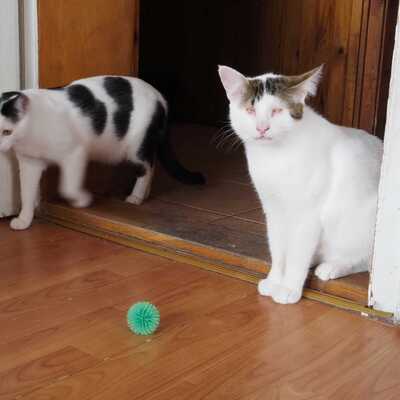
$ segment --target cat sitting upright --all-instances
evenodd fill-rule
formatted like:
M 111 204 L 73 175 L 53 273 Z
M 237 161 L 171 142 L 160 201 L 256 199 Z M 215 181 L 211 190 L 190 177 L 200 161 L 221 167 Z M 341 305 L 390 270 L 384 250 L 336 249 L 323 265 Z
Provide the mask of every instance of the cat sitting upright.
M 315 94 L 321 76 L 322 66 L 299 76 L 284 76 L 269 73 L 251 78 L 246 77 L 232 68 L 220 65 L 219 74 L 230 103 L 230 120 L 232 128 L 244 144 L 250 174 L 267 218 L 269 246 L 272 258 L 272 268 L 267 278 L 259 282 L 258 289 L 261 295 L 270 296 L 278 303 L 297 303 L 301 297 L 305 281 L 311 266 L 316 265 L 315 274 L 322 280 L 333 279 L 368 269 L 372 254 L 377 202 L 378 185 L 383 147 L 379 139 L 361 130 L 332 124 L 305 104 L 306 96 Z
M 19 216 L 11 221 L 11 228 L 20 230 L 28 228 L 31 224 L 38 195 L 38 188 L 42 173 L 49 164 L 58 164 L 61 170 L 60 193 L 76 207 L 85 207 L 91 203 L 91 195 L 82 186 L 88 160 L 93 159 L 112 163 L 116 163 L 127 160 L 135 165 L 135 169 L 138 173 L 138 179 L 132 192 L 125 200 L 138 205 L 149 195 L 154 166 L 154 160 L 156 153 L 167 172 L 182 182 L 189 184 L 204 184 L 204 177 L 199 173 L 192 173 L 183 168 L 173 156 L 169 144 L 167 121 L 168 108 L 165 99 L 155 88 L 140 79 L 116 76 L 99 76 L 76 81 L 65 87 L 54 90 L 36 89 L 3 93 L 0 98 L 0 151 L 15 150 L 19 162 L 22 208 Z

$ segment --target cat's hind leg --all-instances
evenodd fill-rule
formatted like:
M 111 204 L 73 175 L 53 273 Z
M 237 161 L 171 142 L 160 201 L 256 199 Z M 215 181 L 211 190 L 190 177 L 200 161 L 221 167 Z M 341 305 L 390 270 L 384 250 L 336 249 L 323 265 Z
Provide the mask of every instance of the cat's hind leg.
M 46 167 L 45 162 L 27 157 L 17 155 L 19 166 L 20 177 L 21 197 L 22 208 L 19 215 L 11 220 L 10 227 L 15 230 L 20 230 L 27 229 L 31 224 L 33 219 L 35 207 L 37 206 L 40 179 L 43 171 Z
M 317 266 L 314 273 L 318 278 L 324 281 L 340 278 L 348 275 L 360 272 L 368 271 L 367 263 L 361 263 L 354 265 L 352 265 L 349 263 L 324 262 Z
M 60 192 L 66 199 L 70 201 L 73 206 L 79 208 L 86 207 L 92 202 L 92 197 L 90 193 L 83 189 L 83 185 L 87 163 L 87 155 L 85 149 L 81 148 L 77 148 L 64 158 L 60 164 L 61 171 Z
M 130 195 L 126 199 L 126 201 L 132 204 L 139 205 L 150 196 L 151 185 L 154 173 L 154 165 L 150 165 L 147 163 L 136 163 L 135 167 L 137 179 L 134 187 Z

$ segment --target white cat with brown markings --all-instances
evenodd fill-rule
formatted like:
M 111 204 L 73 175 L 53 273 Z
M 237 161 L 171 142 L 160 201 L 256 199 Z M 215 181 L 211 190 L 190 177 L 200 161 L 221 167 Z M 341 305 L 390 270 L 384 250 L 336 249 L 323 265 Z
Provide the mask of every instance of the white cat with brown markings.
M 169 143 L 167 121 L 168 108 L 165 99 L 155 88 L 137 78 L 114 76 L 99 76 L 76 81 L 65 87 L 54 90 L 36 89 L 3 93 L 0 98 L 0 152 L 14 149 L 19 161 L 22 208 L 19 216 L 11 221 L 11 228 L 20 230 L 28 228 L 31 224 L 37 202 L 39 183 L 42 173 L 50 163 L 59 165 L 61 172 L 60 193 L 76 207 L 86 207 L 91 201 L 91 196 L 82 186 L 87 163 L 91 159 L 112 163 L 127 161 L 134 164 L 138 177 L 134 189 L 126 201 L 140 205 L 149 195 L 154 166 L 154 161 L 156 154 L 166 170 L 173 176 L 184 183 L 193 184 L 204 183 L 202 174 L 189 172 L 180 165 L 173 155 Z
M 311 266 L 316 265 L 315 274 L 323 281 L 362 271 L 367 271 L 372 255 L 379 178 L 382 153 L 382 141 L 362 130 L 332 124 L 305 104 L 307 96 L 315 94 L 321 76 L 322 66 L 300 76 L 284 76 L 267 73 L 250 79 L 232 68 L 220 65 L 219 74 L 230 103 L 230 119 L 232 128 L 243 142 L 247 158 L 249 171 L 267 217 L 269 245 L 272 258 L 272 266 L 267 278 L 259 282 L 258 288 L 260 295 L 269 296 L 277 303 L 295 303 L 300 300 L 304 284 Z

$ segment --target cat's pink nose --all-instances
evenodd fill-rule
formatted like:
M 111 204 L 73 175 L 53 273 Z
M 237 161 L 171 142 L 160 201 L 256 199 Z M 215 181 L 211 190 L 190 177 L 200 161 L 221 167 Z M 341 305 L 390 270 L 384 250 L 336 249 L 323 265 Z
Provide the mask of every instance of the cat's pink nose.
M 269 130 L 269 126 L 257 126 L 256 129 L 260 134 L 261 135 L 265 135 L 268 130 Z

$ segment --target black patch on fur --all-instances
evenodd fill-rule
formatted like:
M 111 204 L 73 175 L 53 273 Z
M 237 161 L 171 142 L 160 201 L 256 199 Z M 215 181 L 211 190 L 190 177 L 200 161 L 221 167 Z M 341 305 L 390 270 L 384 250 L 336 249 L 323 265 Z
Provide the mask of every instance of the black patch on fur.
M 162 103 L 157 101 L 156 106 L 154 111 L 145 136 L 137 155 L 140 160 L 146 161 L 151 164 L 153 164 L 155 155 L 157 154 L 159 160 L 167 172 L 173 177 L 183 183 L 188 184 L 205 184 L 205 179 L 201 173 L 188 171 L 187 169 L 183 167 L 177 159 L 170 142 L 169 131 L 167 121 L 167 112 Z
M 85 86 L 81 84 L 75 84 L 67 87 L 67 93 L 70 101 L 77 107 L 81 110 L 82 114 L 90 118 L 92 125 L 94 130 L 97 135 L 101 135 L 106 125 L 107 119 L 107 112 L 105 104 L 101 101 L 95 98 L 95 97 L 91 90 Z
M 16 103 L 22 94 L 21 92 L 13 91 L 5 92 L 1 94 L 0 101 L 0 113 L 5 117 L 12 121 L 13 123 L 17 123 L 20 119 L 20 113 L 16 105 Z M 13 100 L 8 100 L 14 96 L 16 97 Z
M 275 81 L 273 78 L 267 78 L 265 82 L 265 85 L 266 91 L 272 95 L 275 94 L 276 90 Z
M 127 79 L 120 77 L 110 77 L 112 76 L 104 78 L 104 87 L 109 96 L 114 100 L 117 105 L 117 108 L 113 116 L 113 119 L 115 127 L 116 135 L 121 139 L 125 136 L 129 128 L 131 116 L 133 109 L 133 92 L 131 84 Z
M 145 174 L 146 176 L 146 169 L 144 164 L 140 163 L 136 163 L 130 162 L 131 165 L 130 166 L 133 172 L 132 175 L 136 176 L 138 178 L 143 177 Z
M 160 102 L 157 102 L 155 110 L 152 116 L 151 120 L 144 138 L 137 155 L 140 160 L 145 161 L 152 165 L 154 161 L 154 158 L 161 136 L 164 132 L 166 128 L 166 112 L 163 106 Z
M 274 77 L 272 78 L 267 78 L 265 82 L 265 86 L 266 92 L 272 95 L 273 95 L 286 89 L 286 84 L 284 79 L 280 77 Z

